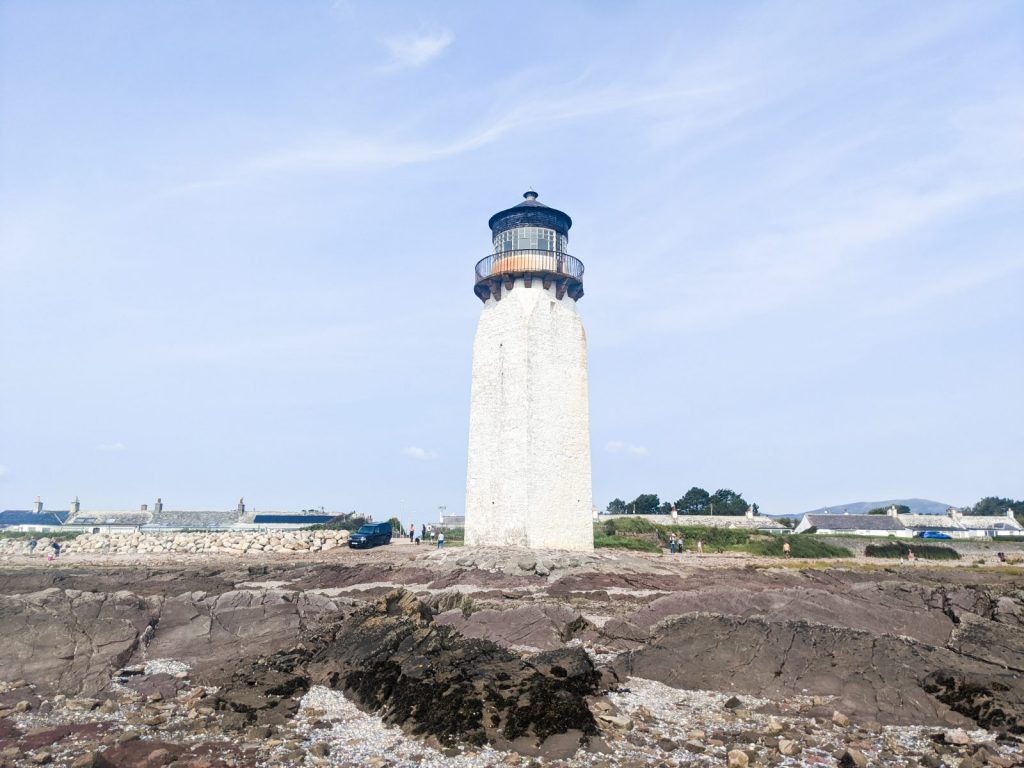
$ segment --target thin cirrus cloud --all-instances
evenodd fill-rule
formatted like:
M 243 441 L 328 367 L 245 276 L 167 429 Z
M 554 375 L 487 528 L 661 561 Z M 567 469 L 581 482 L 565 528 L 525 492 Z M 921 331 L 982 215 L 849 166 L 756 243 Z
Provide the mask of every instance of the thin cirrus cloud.
M 621 441 L 608 441 L 605 446 L 607 453 L 627 454 L 637 456 L 644 456 L 648 455 L 648 448 Z
M 418 461 L 429 461 L 438 459 L 439 455 L 435 452 L 427 450 L 423 448 L 415 446 L 410 446 L 402 449 L 402 453 L 406 456 Z
M 382 41 L 390 56 L 390 61 L 387 68 L 392 70 L 417 68 L 423 66 L 441 55 L 455 40 L 454 34 L 447 30 L 443 29 L 429 32 L 411 32 L 387 38 Z

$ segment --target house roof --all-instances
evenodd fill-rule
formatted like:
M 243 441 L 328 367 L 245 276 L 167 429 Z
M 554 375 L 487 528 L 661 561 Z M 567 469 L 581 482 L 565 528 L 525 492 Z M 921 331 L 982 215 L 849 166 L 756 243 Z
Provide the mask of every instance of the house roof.
M 18 525 L 63 525 L 70 514 L 68 510 L 35 512 L 27 510 L 5 510 L 0 513 L 0 528 Z
M 266 524 L 297 524 L 312 525 L 326 523 L 333 519 L 336 515 L 318 514 L 256 514 L 253 519 L 253 524 L 257 525 Z
M 907 528 L 934 530 L 1024 530 L 1020 524 L 1014 519 L 1004 515 L 992 516 L 975 516 L 965 515 L 954 518 L 947 515 L 926 515 L 902 514 L 897 517 Z
M 918 529 L 939 530 L 961 530 L 955 521 L 947 515 L 907 514 L 901 514 L 897 517 L 903 525 L 908 528 Z
M 964 515 L 957 521 L 962 528 L 969 529 L 1011 529 L 1020 530 L 1023 528 L 1016 519 L 1005 515 L 991 516 L 984 516 Z
M 831 530 L 862 530 L 895 531 L 905 530 L 904 524 L 898 519 L 888 515 L 855 515 L 837 514 L 835 515 L 807 515 L 806 518 L 810 526 L 814 526 L 820 530 L 824 529 Z
M 153 512 L 151 525 L 175 528 L 192 528 L 196 529 L 228 527 L 238 522 L 241 514 L 236 510 L 223 511 L 217 510 L 196 511 L 182 510 L 163 510 Z
M 147 524 L 152 518 L 152 513 L 148 511 L 117 511 L 102 510 L 98 511 L 80 511 L 66 522 L 70 525 L 85 525 L 96 526 L 107 525 L 130 526 L 139 526 Z

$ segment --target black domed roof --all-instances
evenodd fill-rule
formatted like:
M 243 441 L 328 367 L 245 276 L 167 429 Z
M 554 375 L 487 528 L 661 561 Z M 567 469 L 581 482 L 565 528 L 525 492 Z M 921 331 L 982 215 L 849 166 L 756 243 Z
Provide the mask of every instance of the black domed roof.
M 571 218 L 563 212 L 549 207 L 537 201 L 538 194 L 532 190 L 523 194 L 525 200 L 512 208 L 506 209 L 495 214 L 489 219 L 488 223 L 493 235 L 513 228 L 527 226 L 539 226 L 553 229 L 566 236 L 572 224 Z

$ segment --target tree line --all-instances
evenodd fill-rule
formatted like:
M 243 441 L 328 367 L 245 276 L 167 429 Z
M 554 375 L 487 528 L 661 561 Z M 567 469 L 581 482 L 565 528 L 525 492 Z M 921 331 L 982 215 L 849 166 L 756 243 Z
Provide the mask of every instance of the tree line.
M 658 494 L 645 493 L 628 502 L 616 497 L 607 506 L 607 513 L 612 514 L 670 514 L 674 506 L 679 515 L 744 515 L 752 505 L 755 515 L 758 510 L 757 504 L 749 504 L 741 494 L 728 489 L 718 489 L 713 494 L 700 487 L 693 487 L 673 503 L 666 501 L 662 502 Z

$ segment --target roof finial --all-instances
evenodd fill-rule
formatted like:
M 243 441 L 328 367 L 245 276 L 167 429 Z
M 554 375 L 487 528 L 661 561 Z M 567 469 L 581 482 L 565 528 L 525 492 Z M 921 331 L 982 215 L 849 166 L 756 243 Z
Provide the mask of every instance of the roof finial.
M 523 196 L 526 200 L 533 201 L 537 199 L 538 193 L 531 189 L 523 194 Z

